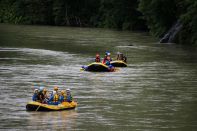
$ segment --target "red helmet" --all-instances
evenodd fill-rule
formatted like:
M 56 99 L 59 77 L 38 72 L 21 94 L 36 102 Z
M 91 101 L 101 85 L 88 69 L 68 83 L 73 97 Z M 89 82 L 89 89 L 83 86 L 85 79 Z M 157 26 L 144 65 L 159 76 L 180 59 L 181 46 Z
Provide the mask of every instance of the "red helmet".
M 96 56 L 97 57 L 101 56 L 97 53 Z

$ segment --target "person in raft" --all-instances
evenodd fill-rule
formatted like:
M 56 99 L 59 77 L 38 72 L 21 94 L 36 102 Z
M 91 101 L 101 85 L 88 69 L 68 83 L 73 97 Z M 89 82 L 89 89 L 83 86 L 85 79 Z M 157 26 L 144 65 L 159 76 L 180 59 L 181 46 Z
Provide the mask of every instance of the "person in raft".
M 71 90 L 70 89 L 66 89 L 66 91 L 62 90 L 61 92 L 60 99 L 61 104 L 63 102 L 72 102 L 73 98 L 71 94 Z
M 47 92 L 48 92 L 46 88 L 44 88 L 43 91 L 44 98 L 43 103 L 46 103 L 44 104 L 48 103 L 48 99 L 49 100 Z
M 123 55 L 123 53 L 118 52 L 117 55 L 117 60 L 120 60 L 126 63 L 127 61 L 127 57 Z
M 112 61 L 111 57 L 110 56 L 111 55 L 110 52 L 106 52 L 104 58 L 102 62 L 104 65 L 106 63 L 108 55 L 110 58 L 110 61 Z
M 107 56 L 107 58 L 105 64 L 106 65 L 108 66 L 110 71 L 114 71 L 115 68 L 112 66 L 110 62 L 111 62 L 111 60 L 110 56 Z
M 58 91 L 58 87 L 56 86 L 54 86 L 54 89 L 51 94 L 47 102 L 48 104 L 53 105 L 57 105 L 61 102 L 59 102 L 59 96 L 60 98 Z
M 111 66 L 110 61 L 111 63 L 110 58 L 111 60 L 110 56 L 107 56 L 106 58 L 105 65 L 109 66 L 110 64 Z
M 32 100 L 35 101 L 42 103 L 47 103 L 48 99 L 47 92 L 46 88 L 45 88 L 41 86 L 38 91 L 38 89 L 36 89 L 35 88 L 34 93 L 32 97 Z
M 100 55 L 97 53 L 96 55 L 95 62 L 100 62 Z
M 66 90 L 62 90 L 60 95 L 60 99 L 59 99 L 61 103 L 64 102 L 66 102 L 67 97 L 65 91 Z
M 34 93 L 32 97 L 32 101 L 38 101 L 39 99 L 38 94 L 39 92 L 37 88 L 36 90 L 35 88 Z
M 45 98 L 44 97 L 44 93 L 43 92 L 44 88 L 45 87 L 41 86 L 38 94 L 38 98 L 39 102 L 43 103 Z
M 66 101 L 68 102 L 72 102 L 73 98 L 71 94 L 71 90 L 70 89 L 66 89 Z
M 56 105 L 60 104 L 59 99 L 59 94 L 58 96 L 57 91 L 53 91 L 50 98 L 49 97 L 48 104 L 51 105 Z
M 56 86 L 54 86 L 54 92 L 55 90 L 57 94 L 59 94 L 58 91 L 58 87 Z

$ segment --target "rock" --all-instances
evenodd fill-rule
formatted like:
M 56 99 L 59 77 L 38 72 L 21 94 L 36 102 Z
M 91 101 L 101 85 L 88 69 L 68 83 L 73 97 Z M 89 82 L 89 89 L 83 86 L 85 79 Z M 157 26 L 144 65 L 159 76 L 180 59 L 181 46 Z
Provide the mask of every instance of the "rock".
M 129 44 L 128 46 L 135 46 L 133 44 Z

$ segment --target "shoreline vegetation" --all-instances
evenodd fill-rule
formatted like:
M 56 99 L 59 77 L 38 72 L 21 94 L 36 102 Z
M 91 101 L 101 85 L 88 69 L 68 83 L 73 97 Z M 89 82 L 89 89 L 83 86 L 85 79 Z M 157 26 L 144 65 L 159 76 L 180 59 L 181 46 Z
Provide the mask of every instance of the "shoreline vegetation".
M 22 24 L 29 25 L 44 25 L 61 26 L 84 27 L 108 28 L 121 30 L 140 31 L 149 31 L 153 35 L 161 39 L 160 42 L 163 43 L 173 43 L 189 45 L 193 44 L 197 45 L 197 0 L 0 0 L 0 23 Z

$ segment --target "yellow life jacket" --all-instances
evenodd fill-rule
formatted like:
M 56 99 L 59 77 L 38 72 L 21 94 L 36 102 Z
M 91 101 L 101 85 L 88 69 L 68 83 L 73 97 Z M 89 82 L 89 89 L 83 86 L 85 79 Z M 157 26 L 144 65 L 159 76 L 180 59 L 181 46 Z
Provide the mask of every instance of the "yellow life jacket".
M 53 102 L 58 102 L 59 100 L 59 95 L 57 94 L 56 93 L 53 97 Z
M 62 101 L 66 102 L 67 100 L 67 95 L 65 94 L 63 94 L 64 98 L 64 100 Z

